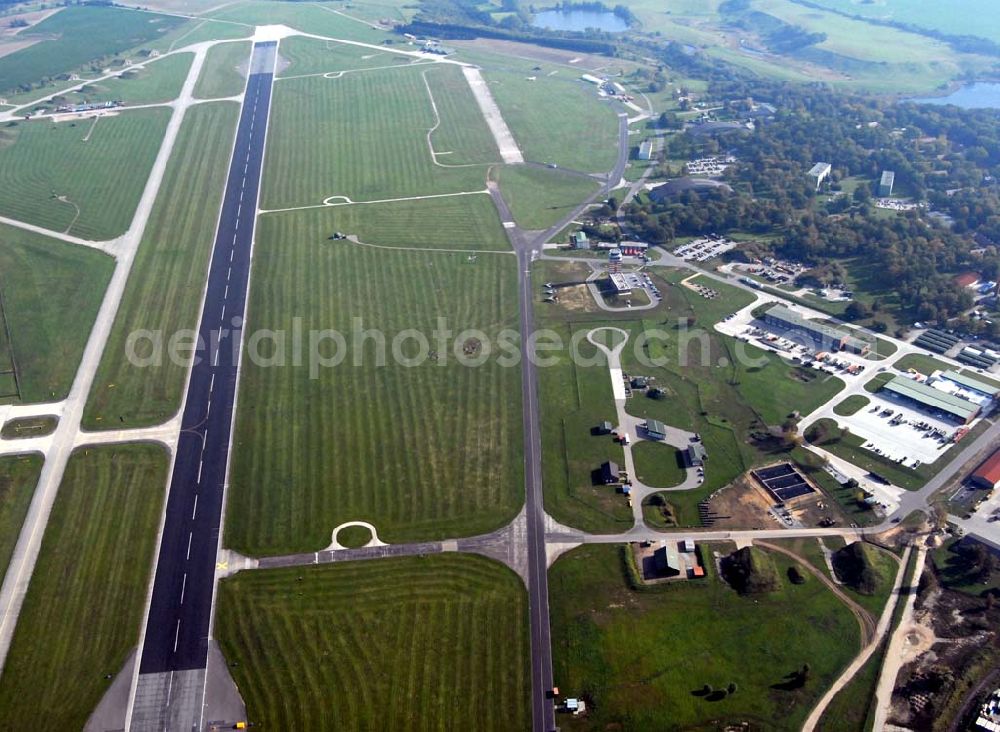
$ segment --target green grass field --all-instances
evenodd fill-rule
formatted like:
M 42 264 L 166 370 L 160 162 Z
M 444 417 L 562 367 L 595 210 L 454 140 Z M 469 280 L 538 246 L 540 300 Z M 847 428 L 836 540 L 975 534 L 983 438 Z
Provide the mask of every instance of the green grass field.
M 283 81 L 276 85 L 270 125 L 262 195 L 262 208 L 271 209 L 318 204 L 330 196 L 346 196 L 357 202 L 399 197 L 481 190 L 485 188 L 485 166 L 447 168 L 434 165 L 427 142 L 427 132 L 435 124 L 429 97 L 419 67 L 352 74 L 333 80 L 317 76 Z
M 545 229 L 553 225 L 598 190 L 599 184 L 593 180 L 549 169 L 507 165 L 499 169 L 498 176 L 501 191 L 517 222 L 521 227 L 529 229 Z
M 112 258 L 97 251 L 62 243 L 21 229 L 0 225 L 0 288 L 3 300 L 3 311 L 12 339 L 7 343 L 6 334 L 0 335 L 0 371 L 9 371 L 11 353 L 18 370 L 21 398 L 0 398 L 0 403 L 57 401 L 68 394 L 114 266 Z M 0 394 L 17 393 L 5 386 Z
M 187 368 L 172 362 L 165 350 L 161 365 L 133 366 L 126 357 L 129 334 L 139 330 L 161 331 L 164 347 L 177 330 L 196 328 L 232 146 L 239 108 L 235 102 L 200 104 L 187 112 L 129 280 L 85 410 L 83 423 L 91 429 L 146 426 L 163 422 L 178 411 Z M 141 357 L 150 356 L 148 344 L 135 351 Z
M 792 560 L 772 553 L 782 581 L 779 591 L 743 598 L 716 577 L 714 562 L 706 561 L 707 583 L 678 582 L 635 590 L 627 582 L 621 546 L 587 546 L 562 556 L 550 570 L 550 598 L 555 681 L 564 696 L 582 696 L 588 703 L 588 716 L 582 720 L 559 717 L 564 730 L 714 729 L 744 721 L 767 730 L 797 730 L 817 699 L 859 649 L 858 623 L 829 590 L 816 580 L 793 586 L 784 575 Z M 776 689 L 807 662 L 810 667 L 808 680 L 798 689 Z M 704 684 L 723 690 L 733 682 L 737 691 L 718 700 L 699 695 Z M 703 557 L 715 547 L 702 546 Z
M 77 450 L 71 457 L 49 520 L 41 549 L 0 681 L 0 728 L 27 729 L 38 726 L 42 714 L 45 726 L 54 729 L 81 729 L 110 683 L 104 676 L 117 674 L 138 638 L 162 506 L 168 464 L 167 453 L 160 447 L 144 443 Z
M 514 257 L 481 255 L 472 262 L 466 254 L 402 251 L 388 252 L 329 241 L 312 216 L 262 217 L 258 231 L 247 323 L 252 330 L 280 330 L 286 334 L 285 365 L 276 365 L 274 341 L 248 342 L 243 363 L 236 425 L 226 544 L 253 555 L 312 550 L 328 545 L 333 527 L 350 519 L 371 521 L 383 539 L 393 542 L 479 533 L 501 526 L 514 516 L 522 502 L 520 368 L 499 365 L 496 352 L 477 368 L 460 364 L 450 343 L 457 338 L 459 357 L 469 338 L 458 335 L 467 328 L 480 328 L 491 342 L 517 322 Z M 310 331 L 334 328 L 345 340 L 343 351 L 329 338 L 315 349 L 326 358 L 341 353 L 345 359 L 335 368 L 318 363 L 311 375 Z M 418 356 L 418 341 L 395 340 L 410 328 L 425 335 L 436 357 L 408 367 L 394 359 L 392 343 L 403 358 Z M 362 343 L 355 330 L 380 330 L 385 337 L 384 362 L 379 359 L 375 336 Z M 443 346 L 433 334 L 441 317 L 454 333 Z M 302 360 L 293 357 L 294 328 L 301 327 Z
M 229 20 L 252 25 L 282 24 L 309 33 L 340 39 L 345 39 L 377 44 L 393 36 L 350 17 L 351 11 L 339 3 L 294 3 L 268 2 L 260 0 L 242 0 L 210 11 L 206 17 L 222 20 Z
M 234 42 L 213 46 L 209 51 L 194 90 L 194 96 L 201 99 L 210 99 L 234 96 L 243 93 L 246 83 L 245 69 L 249 63 L 252 43 L 248 42 Z
M 20 121 L 0 126 L 0 214 L 46 228 L 93 240 L 111 239 L 123 233 L 129 226 L 159 148 L 169 117 L 167 109 L 147 109 L 76 122 Z
M 637 479 L 650 486 L 666 488 L 680 484 L 686 476 L 686 472 L 683 466 L 683 456 L 674 446 L 642 440 L 636 443 L 632 448 L 632 452 Z
M 0 458 L 0 578 L 5 576 L 36 486 L 44 460 L 40 454 L 29 454 L 25 455 L 7 455 Z
M 51 415 L 40 415 L 14 418 L 5 422 L 0 430 L 0 437 L 7 439 L 25 439 L 44 436 L 54 433 L 59 421 L 58 417 Z
M 837 404 L 833 408 L 834 413 L 840 416 L 849 416 L 855 414 L 870 403 L 868 398 L 859 394 L 853 394 Z
M 279 72 L 279 78 L 307 74 L 319 74 L 349 70 L 375 68 L 387 66 L 406 65 L 418 60 L 413 57 L 402 53 L 394 53 L 389 47 L 381 51 L 367 47 L 303 37 L 290 37 L 281 42 L 281 55 L 289 64 Z
M 22 33 L 25 38 L 40 38 L 39 42 L 0 59 L 0 92 L 30 86 L 85 66 L 93 62 L 148 43 L 186 22 L 183 18 L 147 13 L 117 7 L 78 6 L 65 8 Z
M 267 214 L 268 219 L 308 222 L 308 230 L 318 232 L 322 241 L 337 232 L 357 236 L 361 242 L 386 247 L 403 247 L 439 249 L 510 251 L 510 245 L 491 199 L 485 194 L 371 204 L 339 205 L 296 211 Z M 330 241 L 329 247 L 353 247 L 357 245 L 344 241 Z
M 511 732 L 530 729 L 529 653 L 527 595 L 519 578 L 500 564 L 473 555 L 439 555 L 424 557 L 333 564 L 316 567 L 244 572 L 219 584 L 217 635 L 254 724 L 266 729 L 301 730 L 389 729 L 394 730 L 472 729 Z
M 600 101 L 593 85 L 579 80 L 572 70 L 561 69 L 556 76 L 540 76 L 530 82 L 524 74 L 497 70 L 487 70 L 484 76 L 511 132 L 528 161 L 557 164 L 562 167 L 588 172 L 605 172 L 611 169 L 617 157 L 618 124 L 615 111 L 609 103 Z

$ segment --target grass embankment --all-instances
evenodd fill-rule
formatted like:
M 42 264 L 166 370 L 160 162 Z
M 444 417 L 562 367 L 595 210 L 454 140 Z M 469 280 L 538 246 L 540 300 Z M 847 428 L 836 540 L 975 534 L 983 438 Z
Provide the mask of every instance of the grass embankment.
M 266 729 L 469 729 L 511 732 L 530 729 L 530 674 L 527 597 L 520 579 L 500 564 L 472 555 L 441 555 L 242 573 L 219 584 L 217 635 L 254 724 Z
M 203 65 L 201 74 L 194 88 L 194 97 L 202 99 L 210 99 L 234 96 L 243 93 L 246 85 L 246 72 L 249 65 L 252 43 L 241 41 L 216 45 L 209 50 Z M 284 44 L 282 44 L 282 53 L 284 53 Z
M 711 551 L 728 552 L 726 547 L 701 546 L 709 579 L 705 582 L 684 581 L 637 588 L 629 582 L 622 553 L 628 547 L 590 545 L 560 557 L 549 573 L 555 679 L 564 696 L 582 696 L 588 703 L 588 716 L 581 720 L 559 718 L 566 730 L 605 729 L 614 726 L 632 729 L 684 729 L 744 722 L 775 730 L 799 730 L 808 711 L 858 649 L 858 623 L 827 588 L 815 580 L 794 586 L 785 576 L 793 561 L 779 554 L 770 554 L 781 582 L 776 592 L 742 596 L 717 578 Z M 791 680 L 807 663 L 810 669 L 801 687 Z M 737 685 L 733 693 L 725 692 L 730 683 Z M 705 695 L 705 684 L 713 688 Z
M 110 683 L 104 676 L 118 674 L 130 649 L 137 643 L 160 517 L 168 466 L 167 453 L 160 447 L 144 443 L 77 450 L 71 457 L 48 522 L 42 546 L 0 680 L 0 727 L 7 729 L 37 728 L 42 713 L 46 727 L 54 729 L 81 729 Z
M 5 576 L 26 515 L 34 493 L 44 460 L 40 454 L 28 454 L 26 455 L 9 455 L 0 457 L 0 579 Z
M 517 222 L 522 228 L 538 230 L 552 226 L 595 192 L 599 186 L 594 180 L 554 170 L 521 166 L 502 166 L 498 174 L 500 189 Z
M 3 313 L 11 337 L 8 342 L 6 329 L 0 327 L 0 403 L 58 401 L 68 394 L 114 266 L 112 258 L 97 251 L 62 243 L 22 229 L 0 225 L 0 285 Z M 19 399 L 12 375 L 15 363 L 18 375 Z
M 327 241 L 327 233 L 309 216 L 264 216 L 258 229 L 247 321 L 257 330 L 285 331 L 285 364 L 273 361 L 274 342 L 262 341 L 254 358 L 249 341 L 241 376 L 226 543 L 252 555 L 314 550 L 327 545 L 332 527 L 351 520 L 370 521 L 384 540 L 394 542 L 474 534 L 502 526 L 515 515 L 523 500 L 520 368 L 502 365 L 499 334 L 517 323 L 516 263 L 513 257 L 417 251 L 387 251 Z M 343 348 L 329 338 L 315 348 L 327 365 L 309 357 L 310 330 L 334 329 L 344 337 Z M 294 318 L 300 319 L 303 354 L 300 362 L 292 355 Z M 435 334 L 441 318 L 452 333 L 442 344 Z M 475 367 L 463 363 L 466 348 L 485 362 Z M 422 359 L 418 336 L 406 336 L 413 329 L 428 340 Z M 478 335 L 461 334 L 472 327 L 482 330 Z M 332 365 L 338 352 L 344 361 Z
M 45 228 L 92 240 L 106 240 L 121 235 L 129 226 L 156 156 L 169 118 L 169 110 L 155 108 L 134 111 L 124 114 L 55 124 L 42 121 L 11 121 L 0 127 L 0 214 Z
M 172 361 L 165 349 L 173 335 L 183 329 L 196 329 L 232 146 L 239 108 L 234 102 L 201 104 L 188 111 L 138 253 L 90 394 L 82 422 L 91 429 L 149 426 L 165 421 L 179 409 L 187 368 Z M 162 334 L 164 350 L 160 365 L 134 366 L 126 356 L 130 334 L 144 330 Z M 146 341 L 135 346 L 136 355 L 143 359 L 151 355 L 151 345 Z
M 262 193 L 262 208 L 273 209 L 319 204 L 329 197 L 344 196 L 355 202 L 485 190 L 486 165 L 447 168 L 435 165 L 428 146 L 427 132 L 436 123 L 420 66 L 349 74 L 335 81 L 316 76 L 283 80 L 275 86 Z M 485 126 L 485 120 L 467 110 L 463 118 L 471 125 Z M 439 91 L 439 105 L 445 105 L 444 93 Z

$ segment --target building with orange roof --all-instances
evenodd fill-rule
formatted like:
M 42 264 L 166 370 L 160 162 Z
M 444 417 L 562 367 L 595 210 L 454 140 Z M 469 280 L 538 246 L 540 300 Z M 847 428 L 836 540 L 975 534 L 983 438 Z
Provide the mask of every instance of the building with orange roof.
M 1000 449 L 998 449 L 972 474 L 971 479 L 972 483 L 980 487 L 988 489 L 993 489 L 1000 485 Z

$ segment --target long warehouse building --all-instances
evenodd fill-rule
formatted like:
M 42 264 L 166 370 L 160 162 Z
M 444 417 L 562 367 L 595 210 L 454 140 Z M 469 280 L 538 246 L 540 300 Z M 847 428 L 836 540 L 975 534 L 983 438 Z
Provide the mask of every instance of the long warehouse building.
M 809 347 L 816 351 L 838 351 L 843 350 L 863 355 L 871 349 L 869 344 L 845 331 L 816 321 L 808 320 L 782 305 L 774 305 L 762 315 L 764 323 L 779 332 L 783 337 Z
M 967 424 L 980 415 L 981 407 L 974 403 L 904 376 L 896 376 L 881 388 L 886 391 L 912 402 L 934 414 L 938 414 L 963 424 Z

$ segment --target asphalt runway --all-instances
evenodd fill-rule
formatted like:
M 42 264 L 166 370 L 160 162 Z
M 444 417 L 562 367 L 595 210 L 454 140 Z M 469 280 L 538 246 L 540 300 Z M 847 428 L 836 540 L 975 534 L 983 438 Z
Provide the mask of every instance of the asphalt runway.
M 240 332 L 245 311 L 251 252 L 276 51 L 276 42 L 255 44 L 215 242 L 199 330 L 200 340 L 206 345 L 192 369 L 167 501 L 165 523 L 158 557 L 140 664 L 141 674 L 206 668 L 217 553 L 239 362 Z

